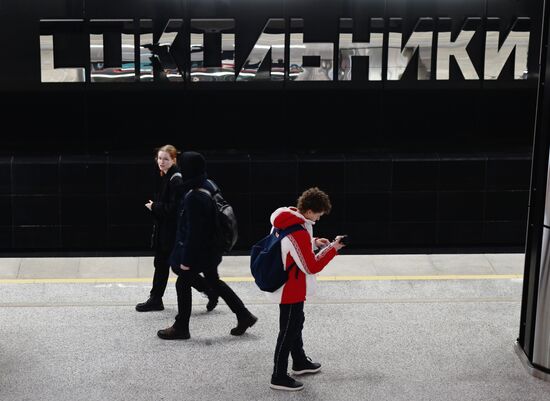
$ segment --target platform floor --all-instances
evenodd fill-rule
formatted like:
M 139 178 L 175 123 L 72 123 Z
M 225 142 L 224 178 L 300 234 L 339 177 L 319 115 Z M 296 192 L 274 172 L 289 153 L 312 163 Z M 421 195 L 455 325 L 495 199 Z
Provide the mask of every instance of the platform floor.
M 0 258 L 0 401 L 36 400 L 144 400 L 239 400 L 416 400 L 550 400 L 550 384 L 529 375 L 514 352 L 513 346 L 519 331 L 523 265 L 523 254 L 492 254 L 488 255 L 384 255 L 338 256 L 319 276 L 318 295 L 307 300 L 304 338 L 306 353 L 324 365 L 320 373 L 302 378 L 306 389 L 296 393 L 277 392 L 268 387 L 277 332 L 278 310 L 254 285 L 248 272 L 248 257 L 226 257 L 219 271 L 259 320 L 243 337 L 233 337 L 228 333 L 237 321 L 223 302 L 211 314 L 205 311 L 206 299 L 195 292 L 190 341 L 163 341 L 156 337 L 156 330 L 170 326 L 177 311 L 174 285 L 169 283 L 163 312 L 137 313 L 133 306 L 147 298 L 152 275 L 152 259 L 146 257 L 124 258 Z

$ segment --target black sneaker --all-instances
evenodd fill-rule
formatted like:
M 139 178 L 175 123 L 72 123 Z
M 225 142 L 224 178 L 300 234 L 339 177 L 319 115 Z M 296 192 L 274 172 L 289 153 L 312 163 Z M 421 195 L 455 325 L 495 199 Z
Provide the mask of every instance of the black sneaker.
M 269 387 L 276 390 L 291 391 L 298 391 L 303 389 L 304 387 L 303 383 L 299 382 L 287 375 L 281 377 L 276 377 L 272 376 L 271 382 Z
M 207 311 L 210 312 L 215 309 L 218 303 L 218 295 L 216 294 L 212 291 L 206 291 L 205 294 L 206 294 L 208 298 L 208 302 L 206 306 Z
M 162 330 L 159 330 L 157 333 L 158 337 L 165 340 L 176 340 L 180 339 L 182 340 L 186 340 L 190 338 L 190 334 L 188 330 L 184 331 L 179 331 L 173 326 L 170 327 Z
M 159 299 L 149 298 L 146 302 L 140 303 L 136 305 L 135 309 L 139 312 L 160 311 L 164 310 L 162 299 Z
M 312 362 L 311 358 L 307 357 L 304 361 L 296 362 L 293 361 L 292 369 L 292 373 L 296 375 L 300 375 L 310 373 L 316 373 L 320 371 L 321 369 L 321 364 Z
M 239 336 L 245 333 L 246 330 L 250 327 L 251 327 L 257 322 L 258 318 L 253 315 L 254 314 L 249 313 L 244 317 L 242 318 L 238 318 L 238 323 L 236 327 L 232 329 L 231 328 L 230 334 L 235 336 Z

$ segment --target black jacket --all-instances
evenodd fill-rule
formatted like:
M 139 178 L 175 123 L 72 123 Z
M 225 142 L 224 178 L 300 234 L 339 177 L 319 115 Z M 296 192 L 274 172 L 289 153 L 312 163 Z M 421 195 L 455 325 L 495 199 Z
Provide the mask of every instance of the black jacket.
M 190 267 L 194 270 L 201 271 L 217 267 L 222 259 L 222 253 L 213 249 L 213 238 L 215 223 L 216 212 L 214 202 L 211 197 L 207 194 L 198 190 L 198 188 L 204 188 L 213 192 L 214 188 L 206 179 L 205 175 L 197 179 L 184 183 L 184 186 L 189 191 L 183 196 L 178 213 L 178 224 L 176 236 L 176 244 L 173 250 L 170 261 L 171 265 L 176 272 L 180 264 Z
M 178 167 L 174 164 L 160 180 L 158 184 L 158 189 L 153 200 L 152 213 L 154 221 L 152 240 L 152 248 L 158 252 L 170 252 L 174 246 L 176 234 L 177 220 L 177 209 L 181 199 L 181 194 L 183 181 Z

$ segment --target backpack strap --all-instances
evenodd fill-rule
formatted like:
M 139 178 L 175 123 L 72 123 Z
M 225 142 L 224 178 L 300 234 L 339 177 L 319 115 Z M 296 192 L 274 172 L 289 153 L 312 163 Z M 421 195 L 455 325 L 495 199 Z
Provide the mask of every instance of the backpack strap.
M 191 189 L 186 192 L 183 198 L 184 199 L 185 199 L 194 191 L 198 191 L 207 194 L 212 200 L 213 198 L 211 192 L 206 189 L 202 188 L 194 188 L 196 189 Z
M 212 194 L 216 194 L 220 192 L 220 190 L 216 183 L 210 179 L 207 179 L 207 181 L 214 189 L 214 193 Z
M 196 190 L 202 192 L 206 194 L 210 197 L 212 198 L 213 196 L 211 192 L 204 188 L 196 188 Z
M 281 241 L 283 238 L 292 233 L 301 230 L 305 230 L 305 229 L 302 225 L 298 224 L 297 224 L 286 228 L 286 229 L 282 230 L 278 230 L 276 231 L 278 235 L 278 241 Z M 286 269 L 288 273 L 294 267 L 296 267 L 296 278 L 298 278 L 299 270 L 299 269 L 296 262 L 295 261 Z
M 182 178 L 182 174 L 178 172 L 174 173 L 170 178 L 169 181 L 172 181 L 175 177 L 179 177 Z
M 287 229 L 281 230 L 277 229 L 278 237 L 280 240 L 290 234 L 296 231 L 302 230 L 306 230 L 305 229 L 301 224 L 297 224 L 286 228 Z

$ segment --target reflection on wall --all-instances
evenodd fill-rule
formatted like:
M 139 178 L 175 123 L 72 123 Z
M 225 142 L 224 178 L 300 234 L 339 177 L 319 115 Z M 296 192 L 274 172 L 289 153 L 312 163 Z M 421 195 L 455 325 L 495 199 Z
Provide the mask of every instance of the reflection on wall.
M 123 19 L 119 20 L 90 20 L 91 29 L 90 40 L 90 70 L 91 82 L 134 82 L 136 73 L 135 69 L 134 38 L 133 32 L 134 26 L 133 21 L 128 19 Z
M 191 82 L 210 81 L 235 81 L 235 23 L 234 19 L 191 19 Z
M 515 49 L 514 72 L 514 79 L 527 79 L 527 68 L 528 50 L 530 34 L 530 18 L 517 18 L 503 43 L 501 43 L 500 33 L 498 29 L 500 22 L 500 18 L 488 18 L 488 24 L 489 28 L 486 34 L 485 61 L 485 69 L 484 78 L 487 80 L 493 80 L 497 79 L 505 64 Z
M 285 50 L 285 34 L 284 36 L 285 26 L 284 19 L 269 19 L 251 51 L 237 77 L 237 81 L 263 80 L 266 81 L 280 81 L 284 79 Z
M 291 22 L 290 47 L 290 62 L 289 79 L 299 81 L 329 81 L 333 80 L 333 58 L 334 44 L 329 42 L 321 43 L 305 43 L 303 39 L 304 20 L 300 18 L 293 18 Z
M 383 33 L 384 25 L 384 20 L 381 18 L 371 18 L 370 27 L 370 42 L 353 42 L 353 19 L 349 18 L 340 18 L 340 24 L 339 47 L 339 59 L 338 80 L 348 81 L 352 80 L 353 66 L 353 62 L 354 58 L 363 57 L 368 57 L 368 66 L 367 79 L 373 81 L 378 81 L 382 80 Z
M 209 81 L 277 81 L 284 80 L 301 81 L 402 80 L 407 70 L 412 70 L 404 79 L 431 80 L 450 80 L 450 59 L 454 59 L 463 79 L 468 80 L 497 80 L 506 68 L 505 76 L 512 75 L 515 80 L 528 79 L 527 66 L 531 24 L 530 18 L 515 18 L 511 29 L 504 29 L 501 18 L 487 18 L 487 24 L 481 24 L 481 17 L 467 17 L 458 33 L 452 31 L 453 20 L 447 17 L 437 18 L 437 32 L 434 17 L 419 18 L 411 31 L 401 18 L 371 18 L 369 22 L 368 37 L 361 39 L 353 36 L 364 29 L 355 28 L 353 18 L 340 18 L 338 36 L 331 42 L 304 42 L 304 18 L 291 18 L 289 30 L 283 18 L 269 19 L 259 34 L 253 33 L 257 39 L 236 77 L 235 60 L 235 19 L 193 19 L 188 23 L 182 19 L 171 19 L 166 22 L 149 19 L 139 20 L 139 30 L 131 19 L 104 20 L 41 20 L 40 31 L 41 82 L 180 82 L 187 80 L 192 82 Z M 338 70 L 334 71 L 334 46 L 338 46 Z M 468 49 L 471 45 L 480 50 L 470 54 Z M 435 73 L 432 75 L 432 60 L 435 56 Z M 434 48 L 434 33 L 437 33 L 437 44 Z M 161 31 L 154 24 L 164 23 Z M 139 51 L 136 55 L 135 47 L 139 42 Z
M 140 42 L 139 50 L 140 54 L 139 57 L 140 61 L 139 66 L 139 80 L 142 82 L 152 82 L 154 78 L 153 64 L 155 64 L 155 56 L 152 52 L 156 49 L 153 37 L 153 20 L 147 19 L 141 19 L 139 26 L 140 32 L 139 36 Z
M 431 72 L 432 43 L 433 35 L 433 18 L 419 18 L 415 28 L 405 44 L 403 46 L 402 18 L 390 18 L 390 26 L 388 44 L 388 57 L 387 80 L 400 80 L 406 68 L 411 61 L 415 53 L 418 51 L 418 67 L 417 80 L 430 80 Z
M 468 53 L 467 48 L 481 23 L 481 18 L 467 18 L 456 38 L 452 41 L 451 32 L 451 18 L 439 18 L 439 25 L 440 29 L 438 36 L 436 74 L 436 79 L 441 80 L 448 80 L 450 75 L 449 69 L 450 61 L 450 57 L 454 58 L 465 80 L 477 80 L 479 77 Z
M 140 20 L 140 81 L 145 82 L 158 81 L 183 82 L 183 68 L 179 66 L 174 55 L 179 49 L 177 39 L 182 37 L 180 36 L 183 26 L 183 20 L 179 19 L 171 19 L 165 25 L 161 36 L 157 43 L 153 37 L 153 20 Z
M 62 45 L 62 40 L 78 34 L 83 35 L 83 20 L 40 20 L 40 52 L 41 74 L 41 81 L 46 83 L 61 82 L 67 83 L 72 82 L 85 82 L 85 67 L 76 67 L 68 68 L 64 66 L 59 57 L 54 58 L 54 33 L 58 46 Z

